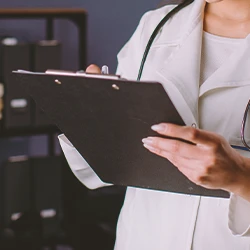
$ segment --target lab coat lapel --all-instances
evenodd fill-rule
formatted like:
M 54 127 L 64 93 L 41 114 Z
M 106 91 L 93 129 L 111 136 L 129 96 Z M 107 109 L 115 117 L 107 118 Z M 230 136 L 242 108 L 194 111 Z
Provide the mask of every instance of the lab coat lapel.
M 198 126 L 198 104 L 199 92 L 200 70 L 200 64 L 202 40 L 203 24 L 203 16 L 205 3 L 204 0 L 197 0 L 192 10 L 192 13 L 187 16 L 188 24 L 181 23 L 178 25 L 183 25 L 184 34 L 180 41 L 179 45 L 174 50 L 170 56 L 161 64 L 161 67 L 156 70 L 161 82 L 166 90 L 169 94 L 177 108 L 187 125 L 190 125 L 192 119 Z M 168 45 L 164 49 L 169 50 Z M 161 52 L 164 56 L 164 51 Z
M 223 65 L 210 77 L 207 80 L 200 88 L 200 97 L 209 91 L 214 90 L 219 88 L 223 88 L 238 87 L 243 86 L 250 85 L 250 34 L 248 37 L 239 45 L 237 49 Z

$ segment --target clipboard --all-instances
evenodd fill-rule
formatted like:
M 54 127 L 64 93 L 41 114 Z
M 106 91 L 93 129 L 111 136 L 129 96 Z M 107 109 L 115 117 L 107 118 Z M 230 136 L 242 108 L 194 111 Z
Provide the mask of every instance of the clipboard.
M 192 183 L 170 162 L 166 159 L 153 154 L 144 148 L 141 140 L 146 137 L 158 135 L 150 129 L 152 125 L 164 122 L 174 123 L 180 125 L 185 125 L 183 121 L 163 87 L 159 82 L 146 82 L 130 81 L 113 76 L 100 77 L 71 74 L 56 74 L 36 73 L 21 71 L 13 72 L 21 85 L 40 107 L 67 137 L 89 164 L 102 181 L 116 185 L 129 186 L 148 189 L 193 195 L 229 198 L 229 193 L 222 190 L 209 190 Z

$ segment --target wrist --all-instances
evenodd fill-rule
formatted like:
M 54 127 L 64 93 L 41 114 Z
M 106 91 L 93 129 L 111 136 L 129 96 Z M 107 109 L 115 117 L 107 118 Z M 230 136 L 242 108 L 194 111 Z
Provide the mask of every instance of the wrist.
M 238 175 L 237 180 L 235 184 L 231 189 L 230 192 L 231 192 L 237 195 L 250 202 L 250 159 L 248 158 L 242 157 L 242 165 L 241 170 Z

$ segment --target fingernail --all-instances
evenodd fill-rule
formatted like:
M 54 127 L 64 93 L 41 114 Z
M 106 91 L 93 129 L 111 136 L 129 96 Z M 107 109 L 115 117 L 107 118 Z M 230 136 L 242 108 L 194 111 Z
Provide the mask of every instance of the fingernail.
M 153 147 L 147 144 L 143 144 L 144 147 L 153 152 L 156 152 L 156 149 Z
M 150 145 L 154 144 L 153 143 L 153 139 L 149 138 L 145 138 L 141 141 L 145 144 Z
M 153 130 L 159 132 L 163 132 L 165 130 L 166 126 L 167 125 L 159 124 L 158 125 L 154 125 L 150 128 Z

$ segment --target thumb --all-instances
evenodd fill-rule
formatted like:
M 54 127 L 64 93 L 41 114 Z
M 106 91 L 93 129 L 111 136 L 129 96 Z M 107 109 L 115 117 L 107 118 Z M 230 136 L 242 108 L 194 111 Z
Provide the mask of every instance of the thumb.
M 91 65 L 87 67 L 86 72 L 88 73 L 97 74 L 101 74 L 101 70 L 97 65 L 93 64 L 91 64 Z

